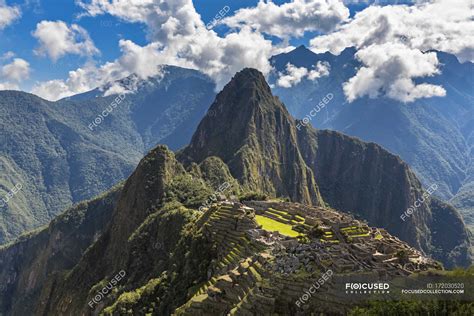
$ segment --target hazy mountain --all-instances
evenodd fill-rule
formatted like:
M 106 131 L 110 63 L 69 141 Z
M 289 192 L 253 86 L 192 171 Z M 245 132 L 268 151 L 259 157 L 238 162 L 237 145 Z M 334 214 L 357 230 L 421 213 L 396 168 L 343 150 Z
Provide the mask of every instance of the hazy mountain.
M 102 98 L 109 93 L 115 92 L 107 99 L 112 101 L 123 91 L 131 92 L 124 95 L 129 107 L 122 113 L 117 114 L 124 115 L 142 139 L 145 150 L 149 150 L 159 143 L 165 144 L 174 150 L 185 146 L 189 141 L 197 125 L 205 114 L 215 95 L 215 86 L 211 79 L 199 71 L 172 66 L 161 66 L 161 72 L 153 78 L 141 79 L 134 75 L 98 88 L 89 92 L 68 98 L 72 100 L 84 100 L 88 102 L 97 98 Z M 101 124 L 96 130 L 104 129 Z
M 0 249 L 0 306 L 5 314 L 35 314 L 88 315 L 100 312 L 109 315 L 132 313 L 202 315 L 251 311 L 255 313 L 295 313 L 294 304 L 278 303 L 295 300 L 302 294 L 287 285 L 291 283 L 301 289 L 321 276 L 321 269 L 333 269 L 336 274 L 367 272 L 388 279 L 430 269 L 439 270 L 439 265 L 383 230 L 368 227 L 350 216 L 328 208 L 326 204 L 365 216 L 372 222 L 378 222 L 393 230 L 392 220 L 424 192 L 415 176 L 401 160 L 374 144 L 368 144 L 335 132 L 317 131 L 308 126 L 298 133 L 297 123 L 271 92 L 262 74 L 255 70 L 246 69 L 236 75 L 217 97 L 209 111 L 215 114 L 203 118 L 189 145 L 176 156 L 163 145 L 149 152 L 126 182 L 95 200 L 82 203 L 61 215 L 46 228 L 23 237 L 17 243 Z M 468 237 L 456 210 L 433 199 L 427 199 L 427 205 L 420 208 L 407 224 L 408 229 L 399 232 L 402 237 L 423 250 L 440 249 L 442 253 L 430 252 L 449 264 L 467 264 Z M 293 240 L 299 247 L 301 262 L 286 272 L 286 284 L 277 269 L 287 269 L 291 254 L 260 243 L 250 237 L 249 230 L 258 228 L 256 213 L 279 220 L 309 236 L 310 242 Z M 199 210 L 224 182 L 230 184 L 225 195 L 265 192 L 272 196 L 281 196 L 314 204 L 314 208 L 296 203 L 268 204 L 268 208 L 250 210 L 238 205 L 221 204 Z M 333 225 L 338 235 L 340 225 L 356 225 L 365 232 L 367 253 L 353 250 L 351 237 L 341 237 L 339 246 L 310 235 L 322 224 Z M 345 311 L 350 307 L 335 303 L 336 291 L 313 307 L 322 312 L 329 308 Z M 118 275 L 122 276 L 107 295 L 96 302 L 92 299 Z M 453 230 L 448 238 L 439 239 L 439 222 Z M 381 255 L 393 258 L 389 263 L 366 258 Z M 301 263 L 314 256 L 315 266 Z M 400 182 L 398 187 L 390 185 L 394 176 Z M 312 191 L 304 189 L 304 182 L 314 185 Z M 232 283 L 241 292 L 237 295 L 229 287 Z M 417 260 L 404 259 L 399 253 L 405 253 Z M 305 269 L 305 282 L 301 282 L 301 269 Z M 318 258 L 325 252 L 333 257 Z M 248 300 L 236 299 L 245 294 Z M 294 189 L 285 181 L 293 181 Z M 349 264 L 339 265 L 342 259 Z
M 305 118 L 327 94 L 333 94 L 334 98 L 314 116 L 310 122 L 315 127 L 337 130 L 378 144 L 398 155 L 411 166 L 426 187 L 437 184 L 438 188 L 435 194 L 444 200 L 450 202 L 461 210 L 468 225 L 474 225 L 473 152 L 474 89 L 474 64 L 467 62 L 462 64 L 452 55 L 440 52 L 436 52 L 441 65 L 439 74 L 429 78 L 423 78 L 423 82 L 442 85 L 447 91 L 446 97 L 439 98 L 419 99 L 412 103 L 405 104 L 386 98 L 371 99 L 367 97 L 358 99 L 351 103 L 346 102 L 342 89 L 342 84 L 354 75 L 360 64 L 354 56 L 356 49 L 348 48 L 337 57 L 329 53 L 316 54 L 301 46 L 291 52 L 272 57 L 272 63 L 277 70 L 270 77 L 274 93 L 279 96 L 288 107 L 289 111 L 298 118 Z M 300 83 L 290 88 L 284 88 L 277 85 L 279 72 L 284 73 L 288 63 L 300 67 L 312 68 L 319 62 L 328 64 L 330 69 L 329 75 L 313 80 L 303 79 Z
M 107 87 L 102 87 L 91 92 L 56 102 L 49 102 L 30 94 L 10 91 L 0 91 L 0 197 L 8 202 L 0 203 L 0 244 L 12 240 L 23 232 L 47 223 L 60 211 L 73 204 L 91 198 L 129 176 L 145 152 L 160 142 L 176 150 L 187 143 L 215 94 L 213 84 L 209 78 L 195 71 L 166 66 L 160 76 L 146 80 L 139 80 L 133 76 L 112 84 L 117 87 L 133 83 L 133 93 L 103 97 Z M 8 194 L 16 187 L 22 188 L 8 200 Z

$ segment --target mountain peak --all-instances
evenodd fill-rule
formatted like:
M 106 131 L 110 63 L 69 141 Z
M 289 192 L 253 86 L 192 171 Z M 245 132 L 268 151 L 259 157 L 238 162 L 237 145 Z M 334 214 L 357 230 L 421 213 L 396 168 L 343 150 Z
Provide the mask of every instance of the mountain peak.
M 203 119 L 195 135 L 206 126 L 212 126 L 212 130 L 216 131 L 222 128 L 222 131 L 229 132 L 229 129 L 233 131 L 240 131 L 244 133 L 254 120 L 254 116 L 260 113 L 270 113 L 276 111 L 283 111 L 285 116 L 289 118 L 290 116 L 288 112 L 281 102 L 274 96 L 264 76 L 260 71 L 250 68 L 246 68 L 236 74 L 217 96 L 214 102 L 209 109 L 207 116 Z
M 235 75 L 232 79 L 217 96 L 210 108 L 207 115 L 201 122 L 192 138 L 190 145 L 178 154 L 178 159 L 187 164 L 191 162 L 199 163 L 209 156 L 216 156 L 222 159 L 228 166 L 234 178 L 238 179 L 243 186 L 250 190 L 263 192 L 275 196 L 287 196 L 294 200 L 317 205 L 322 203 L 321 198 L 312 173 L 306 165 L 297 147 L 296 130 L 295 122 L 279 99 L 273 95 L 262 73 L 254 69 L 246 68 Z
M 264 75 L 258 70 L 254 68 L 245 68 L 235 74 L 233 78 L 234 79 L 236 79 L 247 76 L 250 76 L 256 79 L 265 80 Z
M 307 52 L 311 52 L 311 50 L 306 47 L 306 46 L 302 44 L 303 45 L 300 45 L 293 50 L 294 51 Z
M 260 90 L 267 93 L 271 96 L 271 90 L 264 76 L 259 70 L 251 68 L 245 68 L 237 73 L 226 86 L 222 91 L 237 89 L 241 92 L 243 92 L 246 90 L 251 90 L 247 92 L 250 92 L 253 90 Z
M 209 109 L 207 114 L 200 123 L 189 145 L 185 151 L 192 156 L 191 160 L 199 162 L 211 155 L 219 156 L 225 161 L 231 158 L 251 135 L 271 121 L 272 113 L 279 112 L 288 122 L 292 120 L 286 109 L 278 99 L 273 96 L 270 88 L 261 72 L 251 68 L 246 68 L 236 74 L 217 96 L 214 102 Z M 267 130 L 261 130 L 262 134 Z

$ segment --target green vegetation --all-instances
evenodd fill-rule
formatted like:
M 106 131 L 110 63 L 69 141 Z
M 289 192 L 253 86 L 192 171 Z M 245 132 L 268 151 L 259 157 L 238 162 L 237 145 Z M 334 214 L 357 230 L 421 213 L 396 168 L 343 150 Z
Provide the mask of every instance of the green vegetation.
M 269 208 L 269 211 L 271 211 L 275 213 L 277 213 L 282 216 L 284 217 L 288 217 L 291 218 L 291 214 L 290 216 L 288 213 L 289 212 L 277 210 L 273 208 Z
M 133 291 L 126 292 L 122 293 L 114 303 L 114 304 L 106 308 L 102 311 L 101 315 L 106 315 L 108 316 L 118 312 L 122 314 L 127 314 L 130 309 L 136 304 L 137 304 L 142 300 L 146 299 L 149 304 L 151 308 L 146 308 L 142 311 L 152 312 L 155 310 L 153 308 L 159 303 L 159 299 L 154 299 L 153 294 L 161 283 L 162 279 L 157 277 L 156 279 L 152 279 L 145 285 Z
M 169 202 L 174 201 L 178 201 L 184 205 L 191 208 L 198 208 L 204 204 L 207 199 L 214 193 L 212 189 L 201 179 L 195 178 L 188 174 L 180 175 L 175 177 L 167 189 L 165 193 L 165 201 Z
M 146 270 L 151 275 L 156 275 L 144 285 L 137 283 L 133 284 L 135 288 L 121 294 L 103 311 L 103 315 L 131 314 L 131 315 L 151 313 L 160 315 L 169 314 L 186 300 L 188 289 L 205 280 L 210 263 L 214 257 L 212 247 L 204 237 L 197 223 L 200 216 L 199 212 L 184 208 L 181 203 L 169 202 L 152 215 L 134 232 L 133 237 L 129 241 L 133 249 L 137 249 L 140 255 L 148 245 L 158 242 L 163 244 L 153 258 L 139 257 L 134 260 L 138 270 L 143 274 Z M 172 249 L 172 252 L 167 252 L 163 255 L 164 249 Z M 184 179 L 178 175 L 178 181 Z
M 432 98 L 428 100 L 418 99 L 409 108 L 400 103 L 389 100 L 374 99 L 363 101 L 368 108 L 348 109 L 337 101 L 332 108 L 332 118 L 316 117 L 314 125 L 322 129 L 331 128 L 365 140 L 373 141 L 399 156 L 415 170 L 426 188 L 437 182 L 439 187 L 435 194 L 443 200 L 450 201 L 462 214 L 466 223 L 474 231 L 474 161 L 473 157 L 474 121 L 474 86 L 472 65 L 467 67 L 450 54 L 439 53 L 438 59 L 445 69 L 456 69 L 454 78 L 448 70 L 436 76 L 436 82 L 449 82 L 447 97 L 438 99 Z M 294 116 L 302 118 L 315 108 L 311 96 L 326 94 L 325 85 L 315 84 L 299 84 L 289 89 L 278 87 L 273 89 Z M 357 60 L 353 56 L 341 55 L 335 58 L 335 65 L 346 65 L 330 75 L 327 82 L 344 82 L 352 76 L 353 67 L 345 67 Z M 276 71 L 283 72 L 288 62 L 306 64 L 301 59 L 302 53 L 295 54 L 291 52 L 274 58 Z M 311 51 L 306 50 L 307 66 L 320 58 Z M 341 90 L 335 93 L 335 100 L 344 100 Z M 404 129 L 405 133 L 392 133 L 396 128 Z M 328 159 L 333 163 L 334 155 L 328 155 Z M 329 202 L 336 202 L 340 195 L 335 195 L 334 199 Z M 380 122 L 385 119 L 385 123 L 373 125 L 372 122 Z M 358 122 L 348 129 L 346 124 Z M 355 161 L 347 161 L 348 166 Z M 369 165 L 374 170 L 375 163 Z M 331 177 L 338 178 L 333 173 Z M 450 107 L 444 106 L 450 103 Z M 376 192 L 369 190 L 365 192 Z
M 270 231 L 277 231 L 283 235 L 291 237 L 296 237 L 300 235 L 300 233 L 294 230 L 293 230 L 291 225 L 285 224 L 264 216 L 260 215 L 256 215 L 256 220 L 258 224 L 262 226 L 263 229 Z
M 128 94 L 123 102 L 98 126 L 90 130 L 89 125 L 103 110 L 110 106 L 114 96 L 99 97 L 104 93 L 98 90 L 65 100 L 49 102 L 28 93 L 13 91 L 0 91 L 0 122 L 6 122 L 2 126 L 2 139 L 0 146 L 2 171 L 0 178 L 0 197 L 4 196 L 14 185 L 22 184 L 22 188 L 6 206 L 0 206 L 0 244 L 13 240 L 22 233 L 46 224 L 55 216 L 74 204 L 91 198 L 107 190 L 130 175 L 144 154 L 158 143 L 165 144 L 174 149 L 180 148 L 188 143 L 196 126 L 215 95 L 213 83 L 208 77 L 196 71 L 168 66 L 163 79 L 147 78 L 152 85 L 143 85 L 136 94 Z M 189 84 L 183 85 L 183 80 Z
M 107 315 L 169 315 L 191 299 L 213 304 L 218 300 L 208 300 L 203 288 L 213 282 L 213 277 L 225 276 L 226 269 L 238 263 L 248 274 L 239 272 L 256 292 L 254 297 L 247 288 L 238 301 L 250 303 L 256 298 L 277 311 L 295 308 L 292 293 L 276 286 L 268 298 L 258 294 L 260 285 L 252 282 L 276 276 L 262 264 L 250 264 L 255 260 L 262 262 L 262 245 L 251 243 L 244 230 L 254 226 L 251 218 L 242 218 L 244 213 L 232 211 L 232 207 L 215 207 L 204 213 L 195 210 L 215 192 L 215 186 L 233 174 L 246 190 L 267 193 L 244 193 L 241 198 L 260 199 L 276 195 L 291 196 L 292 200 L 313 205 L 323 204 L 314 175 L 319 174 L 321 191 L 335 207 L 350 210 L 356 204 L 369 216 L 393 214 L 405 197 L 411 182 L 404 178 L 413 176 L 413 184 L 416 179 L 398 159 L 372 144 L 365 144 L 331 132 L 297 131 L 283 105 L 275 101 L 263 77 L 255 82 L 250 81 L 257 71 L 251 70 L 248 76 L 239 79 L 244 91 L 223 91 L 219 99 L 223 102 L 214 106 L 223 119 L 205 118 L 192 144 L 177 157 L 181 159 L 179 163 L 172 153 L 159 146 L 144 158 L 117 197 L 112 195 L 109 205 L 105 199 L 79 205 L 42 231 L 1 252 L 1 279 L 15 295 L 0 302 L 0 313 L 18 315 L 35 313 L 75 315 L 93 313 L 85 303 L 92 292 L 119 269 L 127 270 L 127 277 L 103 301 Z M 380 167 L 402 183 L 399 193 L 391 184 L 383 183 L 378 188 L 393 199 L 383 206 L 373 202 L 380 200 L 380 194 L 372 194 L 370 178 L 348 172 L 343 183 L 337 182 L 342 176 L 330 173 L 349 164 L 345 161 L 334 162 L 334 156 L 358 163 L 359 168 L 352 168 L 348 171 L 358 170 L 364 175 L 366 165 L 377 179 L 385 179 L 374 167 Z M 308 238 L 296 230 L 308 226 L 282 210 L 270 210 L 264 215 L 256 215 L 256 222 L 264 228 L 307 242 Z M 348 199 L 338 190 L 354 190 L 364 188 L 363 200 Z M 319 235 L 324 242 L 337 243 L 334 232 L 316 229 L 312 234 Z M 450 254 L 462 257 L 463 248 L 453 248 L 456 242 L 438 243 L 440 251 L 457 249 Z M 369 233 L 355 226 L 342 230 L 347 235 L 357 236 Z M 440 204 L 433 214 L 435 220 L 449 208 Z M 215 305 L 202 307 L 203 314 L 216 314 Z M 278 295 L 288 295 L 292 304 L 281 304 Z M 320 260 L 323 267 L 331 267 L 332 257 Z M 23 281 L 34 275 L 33 286 L 24 287 Z M 426 223 L 416 234 L 428 232 L 432 224 Z M 359 306 L 369 314 L 373 306 Z M 456 213 L 442 218 L 452 218 L 455 227 Z M 321 304 L 339 304 L 326 301 L 323 294 Z M 222 158 L 212 158 L 203 163 L 209 155 L 217 155 Z M 290 285 L 296 285 L 290 277 L 285 276 Z M 274 131 L 291 131 L 282 136 Z M 317 139 L 318 143 L 310 143 L 307 139 Z M 247 258 L 247 267 L 239 260 Z M 326 168 L 337 163 L 339 168 Z M 262 116 L 255 120 L 254 112 Z M 244 229 L 236 230 L 241 222 Z M 227 313 L 233 305 L 225 306 Z M 297 138 L 308 132 L 308 137 Z M 221 162 L 229 163 L 227 169 Z M 354 156 L 346 155 L 352 151 Z
M 305 220 L 304 218 L 298 215 L 295 215 L 296 220 L 302 222 L 306 221 Z
M 227 165 L 221 159 L 217 157 L 212 156 L 207 158 L 202 162 L 198 165 L 199 171 L 199 176 L 209 184 L 213 191 L 223 194 L 227 196 L 234 195 L 238 195 L 240 192 L 240 185 L 232 176 Z
M 370 236 L 370 233 L 368 229 L 363 227 L 353 226 L 349 227 L 341 228 L 340 230 L 347 239 L 348 241 L 352 241 L 354 237 L 355 238 L 362 237 L 366 237 Z

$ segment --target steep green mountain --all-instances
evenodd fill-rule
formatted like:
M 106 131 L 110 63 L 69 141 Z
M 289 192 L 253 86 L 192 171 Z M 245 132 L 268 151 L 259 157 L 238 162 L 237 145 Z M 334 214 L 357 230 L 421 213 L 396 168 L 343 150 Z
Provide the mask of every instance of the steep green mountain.
M 78 112 L 78 105 L 66 102 L 58 104 L 45 101 L 35 96 L 23 92 L 0 92 L 1 126 L 0 156 L 2 171 L 0 175 L 0 195 L 3 199 L 16 185 L 22 189 L 0 207 L 0 244 L 11 240 L 23 232 L 47 223 L 60 211 L 75 202 L 80 201 L 106 190 L 130 174 L 141 155 L 140 150 L 130 145 L 125 147 L 118 140 L 119 136 L 103 139 L 95 135 L 82 123 L 85 119 L 75 115 L 81 113 L 85 116 L 94 115 L 104 103 L 98 102 Z
M 217 117 L 205 117 L 199 125 L 188 147 L 178 154 L 178 158 L 185 163 L 189 161 L 199 162 L 207 156 L 218 156 L 228 165 L 233 176 L 247 188 L 278 196 L 288 197 L 293 201 L 309 203 L 305 188 L 312 188 L 313 182 L 320 193 L 312 193 L 316 198 L 316 205 L 321 205 L 325 202 L 338 209 L 356 214 L 375 226 L 383 227 L 419 249 L 445 262 L 464 264 L 469 261 L 467 254 L 468 236 L 461 218 L 454 208 L 434 199 L 430 199 L 418 207 L 414 216 L 410 216 L 405 222 L 400 219 L 401 215 L 423 196 L 424 190 L 416 177 L 402 160 L 373 143 L 368 144 L 336 132 L 316 131 L 308 125 L 298 128 L 296 122 L 278 99 L 273 96 L 263 76 L 258 71 L 248 69 L 237 74 L 218 96 L 208 111 L 217 113 Z M 441 237 L 443 229 L 449 231 L 449 238 Z M 309 170 L 303 174 L 300 170 Z M 440 222 L 447 227 L 442 228 Z
M 361 270 L 360 264 L 344 258 L 318 259 L 316 265 L 293 266 L 284 277 L 270 269 L 288 268 L 282 260 L 289 260 L 285 252 L 276 252 L 277 260 L 265 254 L 265 246 L 247 236 L 247 230 L 258 228 L 254 213 L 246 213 L 239 209 L 230 208 L 228 204 L 216 204 L 203 212 L 196 210 L 217 187 L 210 186 L 213 180 L 233 182 L 228 170 L 218 158 L 210 158 L 186 171 L 166 147 L 159 146 L 147 155 L 124 185 L 119 186 L 103 197 L 79 205 L 67 211 L 52 222 L 49 227 L 24 237 L 13 245 L 0 249 L 1 311 L 8 315 L 62 315 L 95 314 L 101 310 L 106 314 L 142 314 L 167 315 L 173 313 L 195 315 L 224 314 L 225 310 L 233 309 L 242 312 L 249 308 L 269 308 L 267 303 L 261 306 L 261 295 L 256 282 L 264 278 L 273 284 L 278 283 L 283 290 L 273 297 L 292 303 L 320 274 L 319 269 L 325 268 L 338 273 Z M 329 209 L 312 208 L 292 203 L 272 202 L 263 205 L 254 202 L 248 205 L 258 209 L 258 215 L 271 219 L 280 213 L 289 218 L 291 212 L 298 212 L 291 221 L 303 223 L 303 232 L 320 220 L 350 222 L 366 232 L 367 228 L 358 221 Z M 398 250 L 408 251 L 413 258 L 421 258 L 417 251 L 398 241 L 382 230 L 376 230 L 374 235 L 367 233 L 362 237 L 370 252 L 382 245 L 391 245 L 381 259 L 396 255 Z M 435 262 L 423 258 L 425 263 L 398 264 L 371 263 L 363 269 L 375 276 L 380 272 L 392 277 L 399 273 L 412 273 L 414 267 L 423 270 L 429 268 L 440 269 Z M 356 257 L 362 256 L 350 248 L 350 233 L 336 245 L 333 237 L 326 234 L 327 241 L 317 241 L 330 253 L 342 253 L 335 248 L 347 245 L 347 252 Z M 239 285 L 242 292 L 253 298 L 255 303 L 244 306 L 230 292 L 228 279 Z M 92 300 L 121 270 L 123 277 L 105 297 L 96 303 Z M 293 304 L 275 304 L 280 300 L 273 300 L 274 308 L 287 315 L 294 310 Z M 218 303 L 212 302 L 212 290 L 228 294 Z M 350 306 L 339 306 L 328 301 L 325 307 L 342 311 Z M 312 246 L 307 245 L 304 254 L 309 255 Z M 286 284 L 295 284 L 290 294 Z M 270 291 L 269 285 L 263 285 L 263 291 Z M 286 209 L 276 213 L 273 208 Z M 198 172 L 203 178 L 196 178 Z
M 404 104 L 394 100 L 382 97 L 374 99 L 366 97 L 347 103 L 341 85 L 354 75 L 361 64 L 354 56 L 356 49 L 348 48 L 337 56 L 328 53 L 316 54 L 302 46 L 291 52 L 275 56 L 271 60 L 276 70 L 270 77 L 270 82 L 274 85 L 273 92 L 280 97 L 294 116 L 302 119 L 309 116 L 327 94 L 332 93 L 333 99 L 325 106 L 317 110 L 316 115 L 309 120 L 315 128 L 336 130 L 369 142 L 374 142 L 398 155 L 409 164 L 426 187 L 436 184 L 438 188 L 434 194 L 454 205 L 460 210 L 468 226 L 474 225 L 474 193 L 472 180 L 473 176 L 472 123 L 474 116 L 474 64 L 467 62 L 461 64 L 453 55 L 436 51 L 440 66 L 440 73 L 432 77 L 423 78 L 423 82 L 444 86 L 447 92 L 446 97 L 438 98 L 419 99 L 412 103 Z M 319 62 L 328 65 L 330 74 L 313 81 L 305 79 L 290 88 L 279 87 L 276 83 L 280 73 L 285 73 L 287 63 L 310 69 Z
M 24 235 L 11 246 L 6 245 L 1 248 L 0 265 L 1 269 L 0 276 L 2 283 L 0 289 L 2 293 L 0 303 L 2 314 L 14 304 L 15 308 L 15 314 L 22 315 L 31 314 L 39 300 L 43 297 L 47 299 L 50 292 L 54 289 L 55 283 L 54 279 L 75 266 L 89 246 L 94 243 L 105 230 L 109 222 L 118 197 L 122 189 L 123 185 L 118 185 L 106 194 L 92 201 L 82 202 L 54 219 L 47 228 L 42 228 Z
M 205 117 L 201 122 L 189 145 L 178 155 L 183 162 L 200 162 L 210 156 L 219 156 L 229 167 L 232 174 L 246 189 L 264 192 L 274 196 L 288 197 L 293 200 L 308 204 L 321 205 L 323 204 L 313 173 L 306 165 L 297 145 L 296 132 L 293 120 L 282 103 L 272 95 L 270 89 L 261 73 L 256 70 L 248 69 L 237 74 L 233 79 L 217 97 L 209 110 L 214 115 Z
M 310 127 L 306 127 L 301 131 L 299 140 L 305 160 L 314 172 L 324 200 L 331 206 L 351 213 L 368 221 L 371 225 L 385 228 L 392 234 L 448 265 L 464 265 L 470 262 L 469 247 L 469 234 L 459 213 L 454 207 L 435 198 L 426 198 L 426 193 L 417 177 L 399 157 L 391 154 L 375 143 L 365 143 L 357 139 L 331 131 L 316 131 Z M 412 215 L 406 217 L 402 221 L 401 216 L 408 208 L 414 210 Z
M 176 149 L 188 143 L 197 124 L 206 111 L 214 95 L 214 86 L 210 79 L 196 71 L 168 66 L 162 68 L 162 75 L 148 80 L 139 80 L 133 76 L 111 84 L 134 91 L 120 97 L 116 95 L 103 97 L 109 86 L 57 102 L 49 102 L 27 93 L 0 90 L 0 198 L 8 202 L 0 202 L 0 244 L 10 241 L 23 232 L 47 223 L 62 210 L 80 201 L 86 200 L 108 189 L 118 182 L 129 176 L 145 152 L 160 142 Z M 13 190 L 18 191 L 9 199 L 9 193 Z
M 441 273 L 439 263 L 425 257 L 420 250 L 444 261 L 446 265 L 468 265 L 468 235 L 456 210 L 433 198 L 410 219 L 411 230 L 402 231 L 400 237 L 414 243 L 418 250 L 390 234 L 392 217 L 397 216 L 423 192 L 415 176 L 402 161 L 375 144 L 368 144 L 335 132 L 317 131 L 310 127 L 298 131 L 295 121 L 280 102 L 272 96 L 262 74 L 255 70 L 246 69 L 236 75 L 218 96 L 209 111 L 217 115 L 205 117 L 194 134 L 190 145 L 176 155 L 161 144 L 146 155 L 126 182 L 103 196 L 67 211 L 47 227 L 0 249 L 0 312 L 9 315 L 113 315 L 138 314 L 167 315 L 288 314 L 317 312 L 343 314 L 353 308 L 353 304 L 342 302 L 339 290 L 349 275 L 387 281 L 402 276 L 416 275 L 421 272 Z M 329 271 L 335 276 L 327 284 L 325 294 L 314 299 L 301 311 L 294 303 L 308 288 Z M 279 200 L 231 202 L 233 195 L 247 196 L 250 190 L 276 197 L 291 198 L 292 203 Z M 281 182 L 291 180 L 296 188 L 303 188 L 309 176 L 319 191 L 304 196 Z M 336 211 L 325 204 L 371 218 L 370 222 L 379 220 L 387 229 L 373 227 L 349 214 Z M 438 238 L 440 221 L 456 228 L 449 238 Z M 312 206 L 296 203 L 309 197 L 315 200 Z M 393 177 L 400 181 L 398 188 L 388 184 Z M 234 107 L 241 110 L 238 121 Z M 429 247 L 443 250 L 440 255 Z

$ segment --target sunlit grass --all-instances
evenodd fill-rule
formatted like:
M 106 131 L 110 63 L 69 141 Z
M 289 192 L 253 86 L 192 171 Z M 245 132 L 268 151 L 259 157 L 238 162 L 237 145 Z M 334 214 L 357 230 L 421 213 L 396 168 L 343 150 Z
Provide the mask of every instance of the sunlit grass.
M 285 224 L 269 218 L 261 215 L 256 215 L 256 220 L 258 224 L 262 226 L 262 228 L 268 231 L 277 231 L 283 235 L 291 237 L 296 237 L 300 235 L 300 233 L 296 231 L 293 230 L 291 225 Z

